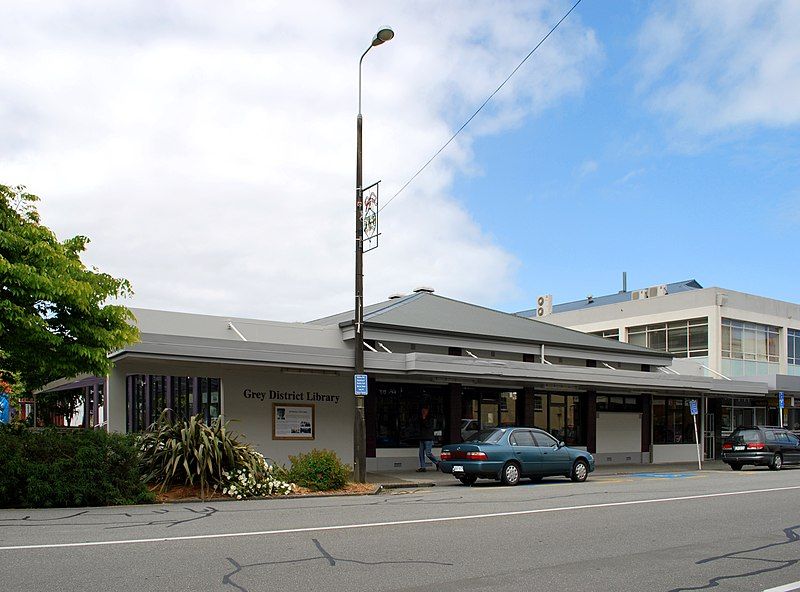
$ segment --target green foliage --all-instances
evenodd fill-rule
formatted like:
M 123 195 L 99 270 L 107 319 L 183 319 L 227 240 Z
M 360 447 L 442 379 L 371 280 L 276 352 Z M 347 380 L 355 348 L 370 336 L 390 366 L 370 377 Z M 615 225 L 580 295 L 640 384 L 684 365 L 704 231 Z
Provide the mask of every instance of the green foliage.
M 108 353 L 138 339 L 137 329 L 128 322 L 134 317 L 125 306 L 103 304 L 110 299 L 129 296 L 132 292 L 129 282 L 92 269 L 87 269 L 79 258 L 89 241 L 85 236 L 77 236 L 60 242 L 46 226 L 41 224 L 35 205 L 39 198 L 26 192 L 24 188 L 0 185 L 0 349 L 0 368 L 9 373 L 15 373 L 28 389 L 36 389 L 57 378 L 76 376 L 85 373 L 101 376 L 109 371 Z
M 218 418 L 209 426 L 204 423 L 202 415 L 193 416 L 187 421 L 172 421 L 169 411 L 164 411 L 153 425 L 140 436 L 141 458 L 142 471 L 148 482 L 158 483 L 163 490 L 173 484 L 199 484 L 203 497 L 210 486 L 214 488 L 226 482 L 225 474 L 240 469 L 245 469 L 259 478 L 264 471 L 264 458 L 249 445 L 239 442 L 239 435 L 228 430 L 228 423 Z
M 154 496 L 147 489 L 138 469 L 138 453 L 135 437 L 118 434 L 110 434 L 101 430 L 82 430 L 30 429 L 20 425 L 0 427 L 0 507 L 65 507 L 115 505 L 153 502 Z
M 289 457 L 291 464 L 288 474 L 288 480 L 300 486 L 316 491 L 321 491 L 341 489 L 347 484 L 350 472 L 349 467 L 343 464 L 335 452 L 328 450 L 321 450 L 315 449 L 307 453 Z

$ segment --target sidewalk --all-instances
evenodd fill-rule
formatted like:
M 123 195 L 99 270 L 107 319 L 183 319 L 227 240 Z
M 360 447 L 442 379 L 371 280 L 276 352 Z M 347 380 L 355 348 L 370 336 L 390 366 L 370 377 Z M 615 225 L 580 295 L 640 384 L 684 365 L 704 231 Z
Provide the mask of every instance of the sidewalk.
M 382 485 L 385 489 L 427 487 L 457 485 L 458 481 L 451 475 L 430 468 L 425 472 L 408 471 L 376 472 L 367 472 L 367 482 Z M 698 468 L 697 463 L 689 463 L 632 464 L 614 464 L 597 466 L 595 471 L 589 477 L 595 476 L 628 475 L 640 473 L 655 474 L 663 474 L 697 472 Z M 703 471 L 720 470 L 729 470 L 727 465 L 718 460 L 703 462 Z

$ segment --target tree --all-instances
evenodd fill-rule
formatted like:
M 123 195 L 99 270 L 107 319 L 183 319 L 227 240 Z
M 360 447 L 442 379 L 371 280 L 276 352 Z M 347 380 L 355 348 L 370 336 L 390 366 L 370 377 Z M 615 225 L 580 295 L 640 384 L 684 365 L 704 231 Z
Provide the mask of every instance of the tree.
M 40 198 L 26 192 L 24 187 L 8 187 L 0 184 L 0 367 L 6 373 L 15 375 L 30 390 L 38 389 L 54 379 L 75 376 L 84 373 L 100 376 L 107 374 L 111 365 L 107 354 L 137 340 L 139 332 L 132 323 L 133 315 L 126 307 L 107 303 L 110 299 L 127 297 L 133 294 L 128 280 L 115 278 L 94 268 L 88 269 L 79 259 L 90 239 L 79 235 L 60 242 L 52 231 L 41 224 L 35 204 Z

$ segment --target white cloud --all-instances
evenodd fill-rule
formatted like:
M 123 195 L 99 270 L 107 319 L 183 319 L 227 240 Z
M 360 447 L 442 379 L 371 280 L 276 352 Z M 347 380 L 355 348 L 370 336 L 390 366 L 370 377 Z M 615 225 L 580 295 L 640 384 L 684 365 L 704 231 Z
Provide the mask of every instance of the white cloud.
M 645 94 L 652 108 L 673 118 L 681 129 L 702 134 L 716 133 L 753 125 L 773 127 L 794 126 L 800 122 L 800 3 L 792 0 L 777 1 L 731 0 L 722 3 L 710 0 L 658 4 L 657 11 L 646 21 L 639 35 L 642 81 L 639 90 Z
M 355 122 L 358 59 L 380 23 L 393 24 L 397 35 L 392 42 L 372 50 L 364 60 L 365 182 L 383 179 L 382 196 L 387 200 L 510 71 L 560 15 L 566 5 L 517 2 L 465 6 L 457 2 L 372 3 L 332 2 L 115 2 L 9 2 L 1 8 L 0 68 L 7 83 L 0 97 L 0 124 L 5 134 L 0 150 L 0 184 L 23 184 L 42 197 L 42 219 L 62 237 L 84 233 L 93 239 L 87 261 L 133 282 L 136 306 L 300 320 L 352 307 Z M 465 134 L 381 214 L 382 247 L 366 256 L 366 289 L 368 302 L 427 283 L 447 295 L 490 304 L 515 291 L 516 258 L 489 237 L 452 194 L 453 177 L 473 169 L 470 134 Z M 475 122 L 472 134 L 496 133 L 582 89 L 600 50 L 592 33 L 571 16 Z

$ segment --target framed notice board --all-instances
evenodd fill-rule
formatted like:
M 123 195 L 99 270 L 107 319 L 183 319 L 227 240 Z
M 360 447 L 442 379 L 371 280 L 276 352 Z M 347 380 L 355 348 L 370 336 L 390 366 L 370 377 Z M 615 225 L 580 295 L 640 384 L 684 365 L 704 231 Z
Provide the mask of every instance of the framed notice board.
M 272 440 L 315 440 L 315 404 L 291 404 L 273 403 L 272 409 L 273 421 Z

